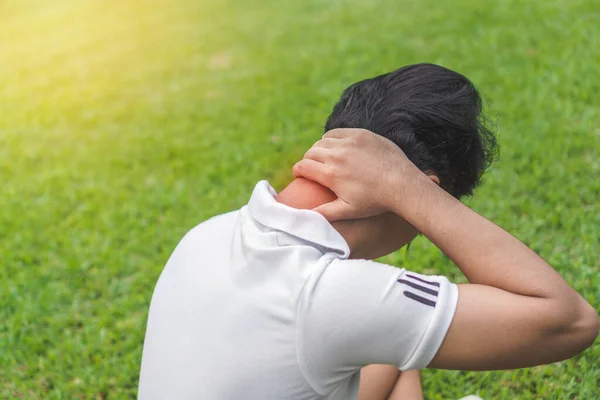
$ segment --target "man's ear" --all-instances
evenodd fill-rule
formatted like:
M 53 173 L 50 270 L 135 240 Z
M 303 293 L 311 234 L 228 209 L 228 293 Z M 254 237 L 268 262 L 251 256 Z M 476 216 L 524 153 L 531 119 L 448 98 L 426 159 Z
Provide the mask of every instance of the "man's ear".
M 438 177 L 438 176 L 431 174 L 427 174 L 428 177 L 439 186 L 440 185 L 440 181 Z

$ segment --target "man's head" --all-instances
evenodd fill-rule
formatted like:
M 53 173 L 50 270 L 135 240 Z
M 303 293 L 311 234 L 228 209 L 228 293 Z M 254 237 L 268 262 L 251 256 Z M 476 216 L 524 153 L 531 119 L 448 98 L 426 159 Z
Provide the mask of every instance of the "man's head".
M 494 135 L 485 125 L 482 116 L 482 101 L 474 85 L 463 75 L 437 65 L 427 64 L 418 64 L 401 68 L 393 72 L 355 83 L 346 89 L 335 106 L 325 125 L 325 131 L 337 128 L 363 128 L 385 137 L 398 145 L 412 162 L 445 190 L 457 198 L 472 194 L 482 175 L 497 153 L 497 145 Z M 400 248 L 412 240 L 418 233 L 413 227 L 397 215 L 388 213 L 366 219 L 334 221 L 333 225 L 349 243 L 354 258 L 377 258 Z M 292 196 L 283 192 L 281 198 L 288 199 L 297 195 L 305 199 L 315 194 L 320 185 L 301 185 Z
M 463 75 L 440 66 L 429 64 L 416 64 L 401 68 L 395 71 L 356 83 L 347 88 L 334 108 L 325 125 L 325 131 L 337 128 L 363 128 L 385 137 L 399 146 L 413 163 L 424 172 L 438 177 L 440 186 L 455 197 L 470 195 L 496 154 L 497 144 L 494 136 L 485 125 L 482 119 L 482 101 L 475 86 Z

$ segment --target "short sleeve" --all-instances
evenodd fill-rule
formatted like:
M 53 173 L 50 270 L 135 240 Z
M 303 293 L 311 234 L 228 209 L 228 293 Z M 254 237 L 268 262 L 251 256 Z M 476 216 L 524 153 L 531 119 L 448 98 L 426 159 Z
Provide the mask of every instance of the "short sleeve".
M 299 360 L 304 373 L 317 391 L 326 392 L 363 366 L 370 364 L 393 364 L 404 370 L 424 368 L 430 363 L 440 346 L 449 327 L 456 308 L 458 293 L 457 287 L 442 276 L 427 276 L 367 260 L 345 260 L 335 259 L 307 283 L 299 310 L 298 323 Z

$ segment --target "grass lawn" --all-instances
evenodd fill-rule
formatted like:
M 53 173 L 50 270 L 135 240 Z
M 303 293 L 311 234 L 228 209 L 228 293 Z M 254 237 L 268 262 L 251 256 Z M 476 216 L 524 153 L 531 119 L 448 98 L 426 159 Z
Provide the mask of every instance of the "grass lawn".
M 461 0 L 249 1 L 236 0 L 88 1 L 6 0 L 0 3 L 0 179 L 0 399 L 122 399 L 135 397 L 148 306 L 155 281 L 174 246 L 186 231 L 208 217 L 243 206 L 257 180 L 269 179 L 278 190 L 290 179 L 290 167 L 322 133 L 322 125 L 342 89 L 355 81 L 417 62 L 435 62 L 464 73 L 482 89 L 498 128 L 502 156 L 468 204 L 516 235 L 549 261 L 587 299 L 600 308 L 600 51 L 600 10 L 596 0 L 494 1 Z M 600 348 L 597 344 L 578 357 L 552 365 L 507 372 L 476 373 L 425 371 L 424 383 L 428 399 L 455 399 L 473 392 L 487 399 L 568 399 L 591 400 L 600 399 Z M 434 247 L 421 237 L 409 250 L 386 257 L 385 261 L 421 272 L 446 274 L 456 281 L 465 281 L 460 272 Z

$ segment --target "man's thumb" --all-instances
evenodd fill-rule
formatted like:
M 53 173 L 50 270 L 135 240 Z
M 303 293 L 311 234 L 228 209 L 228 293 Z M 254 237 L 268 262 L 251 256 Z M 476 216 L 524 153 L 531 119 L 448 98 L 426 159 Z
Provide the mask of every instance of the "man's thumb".
M 343 219 L 347 219 L 350 210 L 349 205 L 339 198 L 331 202 L 324 204 L 313 209 L 315 211 L 319 213 L 325 217 L 329 222 L 332 222 Z

